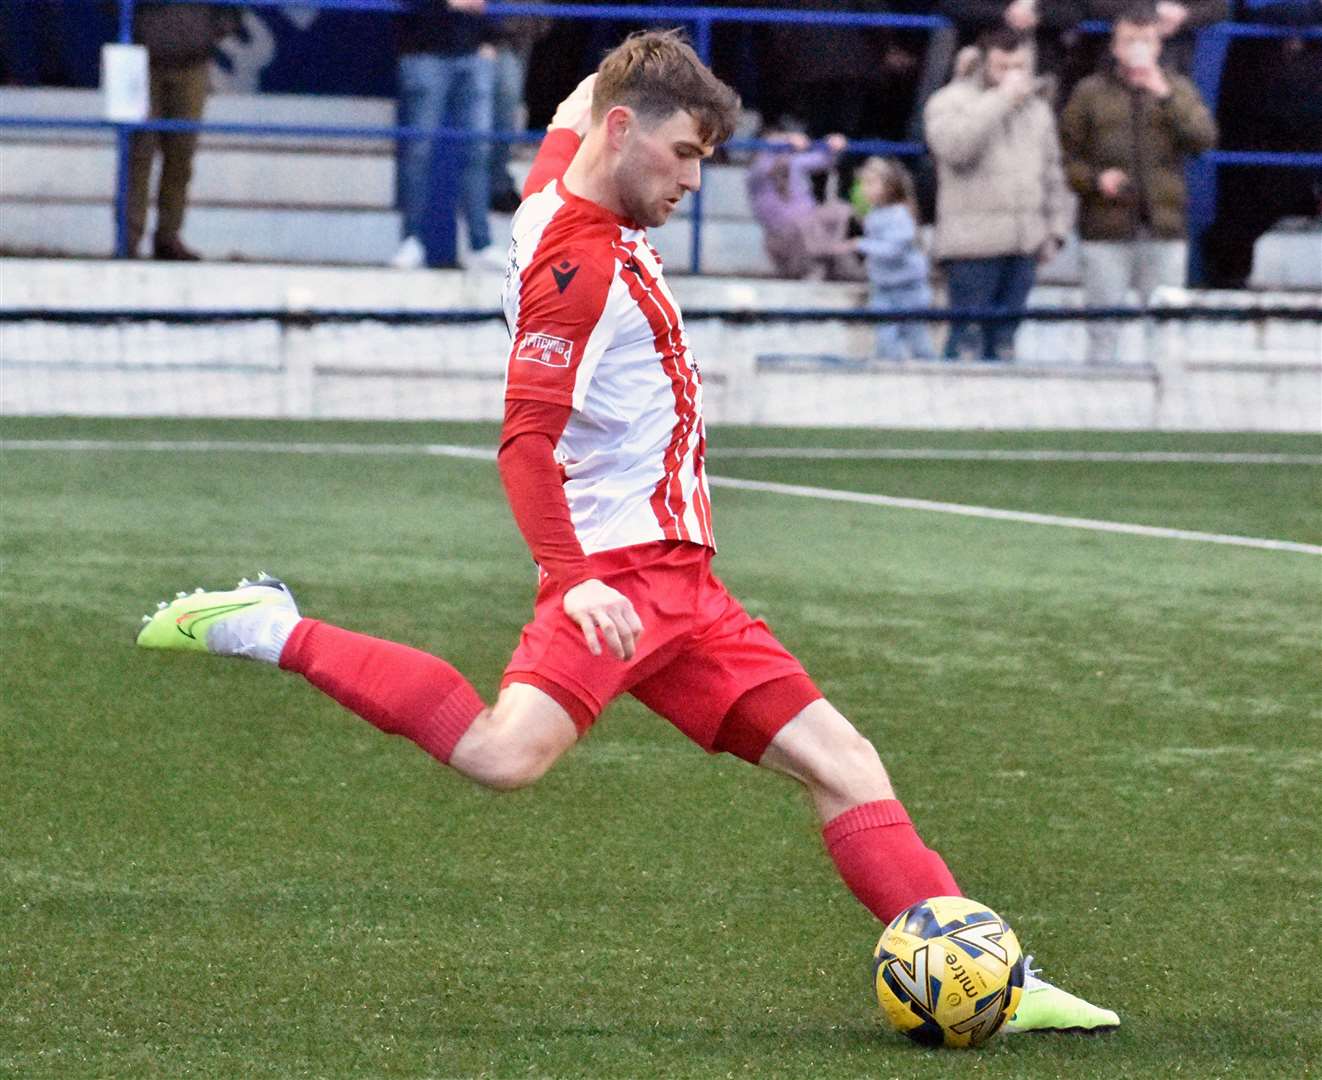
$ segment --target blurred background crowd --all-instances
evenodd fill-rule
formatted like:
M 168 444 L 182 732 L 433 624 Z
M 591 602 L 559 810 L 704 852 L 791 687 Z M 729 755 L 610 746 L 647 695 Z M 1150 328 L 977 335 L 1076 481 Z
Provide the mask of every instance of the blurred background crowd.
M 741 95 L 745 108 L 739 134 L 720 159 L 745 166 L 748 201 L 772 264 L 782 277 L 866 281 L 870 304 L 879 310 L 930 307 L 933 276 L 941 277 L 952 307 L 1012 310 L 1022 307 L 1039 269 L 1077 236 L 1084 296 L 1091 306 L 1115 306 L 1164 284 L 1184 284 L 1187 266 L 1186 163 L 1208 149 L 1322 152 L 1322 41 L 1287 31 L 1322 25 L 1322 0 L 963 0 L 959 1 L 775 0 L 759 6 L 818 12 L 943 16 L 942 28 L 718 23 L 712 28 L 712 65 Z M 199 119 L 212 89 L 396 96 L 400 125 L 509 132 L 544 126 L 559 99 L 632 25 L 541 17 L 494 17 L 482 0 L 420 0 L 408 14 L 329 13 L 322 54 L 274 68 L 259 61 L 280 46 L 271 25 L 228 5 L 138 3 L 133 36 L 149 50 L 152 116 Z M 1281 218 L 1320 214 L 1322 173 L 1314 169 L 1223 169 L 1214 218 L 1201 237 L 1200 285 L 1239 289 L 1249 279 L 1255 240 Z M 0 15 L 0 82 L 12 85 L 95 86 L 95 48 L 114 37 L 113 8 L 53 0 L 13 0 Z M 193 260 L 183 229 L 196 132 L 135 135 L 130 162 L 128 233 L 130 251 L 162 259 Z M 498 269 L 505 255 L 491 239 L 490 214 L 513 212 L 520 199 L 507 141 L 478 139 L 456 170 L 467 265 Z M 400 141 L 396 180 L 403 235 L 391 263 L 405 269 L 427 262 L 422 229 L 432 190 L 432 148 L 424 138 Z M 943 348 L 949 357 L 1012 358 L 1014 323 L 955 325 Z M 878 331 L 877 354 L 897 358 L 935 355 L 923 324 L 898 322 Z M 1200 51 L 1199 30 L 1231 20 L 1286 28 L 1273 37 L 1232 37 L 1222 53 Z M 1114 329 L 1097 323 L 1088 339 L 1090 360 L 1114 359 Z M 876 141 L 898 144 L 898 152 L 873 153 Z M 149 203 L 155 204 L 154 233 L 146 237 Z M 150 193 L 154 161 L 160 156 L 159 181 Z

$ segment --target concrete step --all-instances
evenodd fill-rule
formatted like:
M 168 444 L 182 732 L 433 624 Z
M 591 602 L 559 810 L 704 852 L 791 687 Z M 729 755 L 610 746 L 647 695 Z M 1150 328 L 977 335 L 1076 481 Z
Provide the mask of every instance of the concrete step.
M 341 264 L 382 264 L 392 255 L 399 243 L 399 216 L 395 212 L 382 210 L 269 209 L 195 205 L 188 212 L 184 233 L 187 243 L 209 259 L 234 259 L 279 262 Z M 94 202 L 43 204 L 28 202 L 0 203 L 0 249 L 13 253 L 107 256 L 113 252 L 114 232 L 109 203 Z
M 292 151 L 204 146 L 196 153 L 190 193 L 191 205 L 292 206 L 339 208 L 391 209 L 394 199 L 395 173 L 393 157 L 373 154 L 351 154 L 318 150 Z M 0 171 L 0 200 L 35 200 L 47 203 L 99 200 L 108 204 L 114 199 L 116 156 L 114 145 L 68 145 L 25 143 L 4 146 L 4 169 Z

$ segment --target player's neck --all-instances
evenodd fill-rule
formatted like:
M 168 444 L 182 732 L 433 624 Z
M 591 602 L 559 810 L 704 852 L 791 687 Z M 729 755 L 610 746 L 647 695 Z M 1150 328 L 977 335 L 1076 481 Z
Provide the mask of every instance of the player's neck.
M 565 188 L 572 194 L 601 206 L 610 212 L 622 217 L 628 216 L 621 201 L 608 156 L 605 141 L 600 127 L 589 131 L 561 179 Z

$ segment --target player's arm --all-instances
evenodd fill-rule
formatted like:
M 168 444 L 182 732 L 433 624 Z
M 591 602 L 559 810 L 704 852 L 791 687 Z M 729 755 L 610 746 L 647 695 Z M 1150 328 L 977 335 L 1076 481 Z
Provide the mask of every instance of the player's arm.
M 613 334 L 614 308 L 609 302 L 615 282 L 615 262 L 589 246 L 558 247 L 534 258 L 520 280 L 518 316 L 506 377 L 506 417 L 498 458 L 502 479 L 517 523 L 536 560 L 563 591 L 562 604 L 567 615 L 581 627 L 590 652 L 600 655 L 602 638 L 617 659 L 631 658 L 642 625 L 629 599 L 592 576 L 575 531 L 554 451 L 575 407 L 581 407 L 596 368 Z M 556 276 L 555 269 L 566 261 L 577 267 L 570 277 Z
M 566 614 L 578 624 L 593 655 L 602 653 L 598 630 L 613 655 L 622 660 L 632 658 L 643 627 L 629 598 L 592 576 L 587 560 L 574 530 L 553 447 L 569 418 L 571 407 L 538 401 L 512 399 L 508 401 L 498 460 L 500 474 L 515 521 L 539 566 L 564 594 L 562 602 Z
M 582 80 L 570 95 L 560 103 L 547 128 L 547 135 L 541 144 L 525 182 L 522 193 L 524 198 L 546 186 L 549 182 L 562 176 L 568 167 L 591 123 L 591 103 L 596 74 L 594 73 Z

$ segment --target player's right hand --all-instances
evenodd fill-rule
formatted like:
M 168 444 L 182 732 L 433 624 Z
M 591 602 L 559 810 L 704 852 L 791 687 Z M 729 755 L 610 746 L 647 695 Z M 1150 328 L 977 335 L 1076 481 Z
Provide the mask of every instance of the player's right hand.
M 634 655 L 638 639 L 643 631 L 643 626 L 630 599 L 598 579 L 588 579 L 567 590 L 562 601 L 565 613 L 582 629 L 589 651 L 595 656 L 601 655 L 602 650 L 598 630 L 610 651 L 617 659 L 628 660 Z
M 595 72 L 583 79 L 568 96 L 558 106 L 548 126 L 548 130 L 568 128 L 574 131 L 581 137 L 585 136 L 591 124 L 591 116 L 593 89 L 597 76 Z

